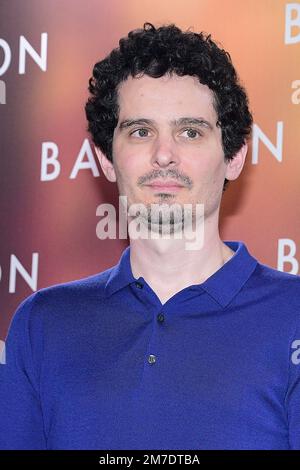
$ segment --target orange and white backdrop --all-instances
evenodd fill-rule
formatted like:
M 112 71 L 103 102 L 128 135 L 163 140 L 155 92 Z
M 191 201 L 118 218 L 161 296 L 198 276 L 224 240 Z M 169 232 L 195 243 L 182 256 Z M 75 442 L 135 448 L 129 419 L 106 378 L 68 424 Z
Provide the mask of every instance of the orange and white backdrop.
M 93 65 L 118 45 L 119 38 L 148 21 L 157 26 L 174 22 L 181 28 L 210 33 L 228 51 L 248 92 L 254 119 L 253 134 L 246 164 L 239 179 L 231 183 L 224 194 L 221 212 L 220 228 L 222 240 L 242 240 L 260 261 L 283 271 L 300 275 L 300 3 L 275 0 L 146 0 L 0 0 L 0 162 L 0 220 L 1 232 L 0 255 L 0 344 L 3 344 L 10 320 L 18 304 L 31 293 L 43 287 L 79 278 L 102 271 L 116 263 L 129 240 L 99 239 L 95 231 L 100 219 L 95 210 L 102 202 L 113 203 L 118 208 L 117 186 L 106 180 L 97 162 L 92 143 L 87 133 L 84 106 L 88 93 L 87 88 Z

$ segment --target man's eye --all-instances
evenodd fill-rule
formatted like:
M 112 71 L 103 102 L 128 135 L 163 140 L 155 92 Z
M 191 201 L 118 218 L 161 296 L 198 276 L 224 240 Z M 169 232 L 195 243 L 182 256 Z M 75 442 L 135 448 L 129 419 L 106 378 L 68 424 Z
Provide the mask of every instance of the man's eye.
M 182 132 L 186 132 L 188 133 L 188 137 L 192 139 L 192 140 L 196 138 L 195 137 L 203 135 L 198 131 L 198 130 L 190 128 L 186 129 Z
M 135 135 L 133 134 L 137 133 L 139 134 L 135 136 L 142 137 L 147 137 L 148 135 L 149 130 L 144 128 L 139 128 L 141 129 L 137 129 L 131 132 L 130 135 Z

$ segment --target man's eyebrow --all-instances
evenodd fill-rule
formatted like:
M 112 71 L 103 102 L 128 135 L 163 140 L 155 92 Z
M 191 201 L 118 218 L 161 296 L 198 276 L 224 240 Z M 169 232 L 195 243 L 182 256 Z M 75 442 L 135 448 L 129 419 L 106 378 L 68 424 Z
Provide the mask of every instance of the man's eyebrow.
M 183 118 L 176 119 L 169 121 L 169 125 L 170 124 L 174 126 L 187 125 L 196 125 L 208 128 L 208 129 L 212 130 L 213 126 L 210 122 L 205 119 L 201 117 L 181 117 Z M 155 124 L 155 121 L 145 118 L 140 118 L 136 119 L 128 119 L 121 121 L 118 127 L 121 132 L 123 129 L 131 127 L 135 125 L 151 125 Z
M 121 121 L 118 127 L 119 127 L 120 131 L 126 128 L 132 127 L 132 126 L 136 125 L 140 125 L 149 124 L 149 125 L 154 123 L 154 121 L 144 118 L 141 118 L 137 119 L 128 119 Z
M 196 125 L 206 127 L 210 129 L 211 130 L 213 130 L 213 126 L 210 122 L 205 119 L 201 117 L 182 117 L 177 120 L 173 120 L 172 119 L 171 124 L 176 126 L 185 125 Z

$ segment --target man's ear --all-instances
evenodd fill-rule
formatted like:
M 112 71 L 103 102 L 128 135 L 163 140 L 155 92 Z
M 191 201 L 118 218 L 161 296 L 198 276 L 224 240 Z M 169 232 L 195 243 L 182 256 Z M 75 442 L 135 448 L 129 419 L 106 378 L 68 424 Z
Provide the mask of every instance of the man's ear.
M 241 172 L 244 165 L 248 149 L 248 146 L 246 142 L 241 148 L 234 156 L 233 158 L 226 163 L 227 167 L 226 168 L 225 178 L 229 180 L 233 180 L 237 179 Z
M 94 148 L 101 167 L 103 172 L 108 180 L 111 182 L 116 182 L 116 176 L 113 164 L 104 154 L 99 148 L 95 146 Z

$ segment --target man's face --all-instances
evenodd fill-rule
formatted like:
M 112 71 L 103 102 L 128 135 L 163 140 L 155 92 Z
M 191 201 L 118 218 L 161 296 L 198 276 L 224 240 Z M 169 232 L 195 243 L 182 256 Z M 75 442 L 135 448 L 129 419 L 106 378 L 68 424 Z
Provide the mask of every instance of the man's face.
M 127 196 L 127 204 L 142 203 L 148 207 L 155 203 L 165 203 L 192 204 L 203 203 L 205 217 L 217 212 L 219 208 L 227 165 L 224 159 L 220 128 L 216 126 L 217 116 L 213 104 L 213 93 L 206 85 L 202 85 L 195 77 L 187 76 L 168 75 L 158 78 L 152 78 L 146 75 L 140 78 L 129 78 L 119 86 L 119 119 L 113 135 L 113 169 L 120 195 Z M 168 189 L 150 186 L 154 181 L 163 182 L 171 181 L 182 186 Z

